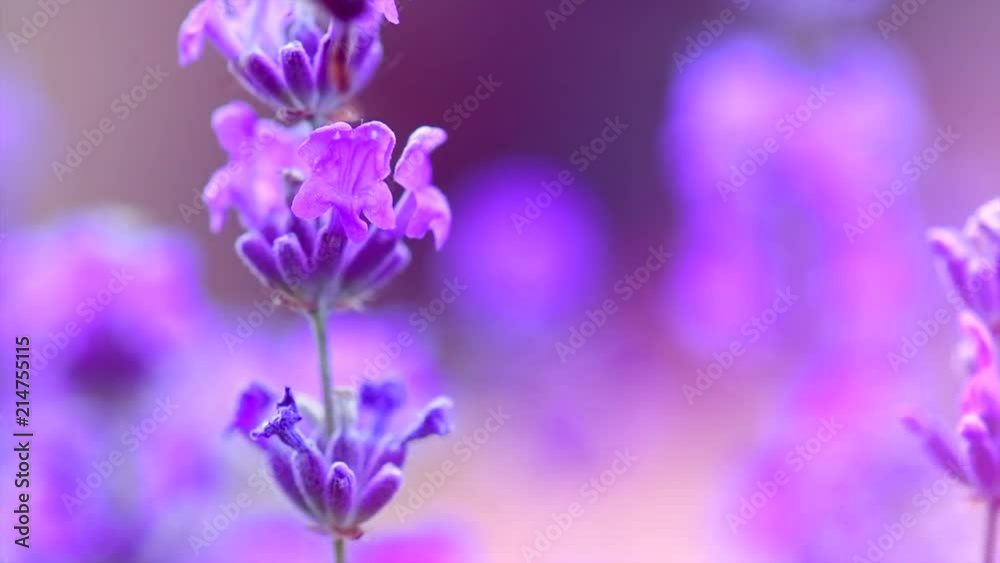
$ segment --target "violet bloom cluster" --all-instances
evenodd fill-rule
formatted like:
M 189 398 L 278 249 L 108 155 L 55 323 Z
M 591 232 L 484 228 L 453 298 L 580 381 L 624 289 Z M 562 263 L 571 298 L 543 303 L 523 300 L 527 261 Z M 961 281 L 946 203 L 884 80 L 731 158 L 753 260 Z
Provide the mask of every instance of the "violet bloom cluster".
M 972 373 L 967 379 L 961 396 L 960 407 L 961 418 L 956 429 L 964 447 L 964 456 L 955 450 L 945 435 L 918 414 L 911 414 L 904 417 L 904 423 L 910 431 L 921 437 L 925 447 L 931 458 L 953 478 L 971 487 L 983 499 L 992 504 L 1000 503 L 1000 374 L 997 363 L 996 343 L 988 327 L 972 312 L 963 311 L 960 317 L 960 323 L 974 351 Z
M 393 178 L 404 190 L 396 203 L 387 182 L 396 135 L 381 122 L 370 122 L 354 127 L 340 121 L 311 132 L 301 128 L 286 128 L 271 120 L 260 120 L 249 106 L 236 101 L 215 111 L 213 125 L 222 147 L 230 154 L 230 162 L 215 173 L 203 192 L 214 231 L 222 228 L 227 210 L 234 207 L 247 232 L 237 240 L 237 251 L 251 271 L 291 308 L 305 312 L 358 308 L 366 299 L 405 269 L 411 259 L 404 238 L 421 238 L 430 230 L 439 248 L 448 238 L 451 215 L 448 202 L 431 181 L 430 153 L 447 139 L 444 130 L 424 126 L 414 131 L 396 164 Z
M 367 84 L 380 64 L 383 51 L 378 32 L 383 19 L 398 24 L 398 12 L 393 0 L 327 0 L 314 2 L 301 0 L 202 0 L 192 10 L 182 25 L 179 34 L 179 62 L 183 67 L 200 58 L 206 39 L 228 60 L 230 71 L 247 90 L 290 120 L 321 118 L 333 113 Z
M 275 479 L 286 496 L 313 521 L 316 528 L 337 538 L 358 539 L 363 533 L 362 525 L 389 503 L 402 485 L 402 469 L 410 442 L 434 435 L 442 436 L 451 432 L 450 399 L 440 397 L 430 402 L 410 430 L 398 436 L 388 432 L 393 416 L 404 404 L 405 388 L 393 379 L 379 383 L 365 382 L 357 395 L 348 391 L 338 391 L 336 429 L 331 433 L 323 427 L 321 414 L 304 402 L 300 405 L 287 387 L 281 400 L 275 403 L 273 394 L 262 386 L 253 385 L 243 394 L 232 428 L 245 434 L 266 453 Z M 265 421 L 266 413 L 275 407 L 278 413 Z
M 166 377 L 177 354 L 186 347 L 205 314 L 206 305 L 195 281 L 198 276 L 197 252 L 180 233 L 151 227 L 143 218 L 123 208 L 101 208 L 60 218 L 43 228 L 13 232 L 0 253 L 0 264 L 8 271 L 20 270 L 25 275 L 11 276 L 6 285 L 4 310 L 12 325 L 31 335 L 34 371 L 42 373 L 62 391 L 81 395 L 101 403 L 131 396 L 146 385 Z
M 951 291 L 947 300 L 972 309 L 996 334 L 1000 327 L 1000 283 L 997 273 L 1000 262 L 1000 199 L 995 199 L 980 206 L 968 219 L 962 229 L 936 228 L 929 231 L 928 238 L 942 274 Z
M 961 311 L 959 320 L 965 338 L 959 349 L 963 356 L 963 367 L 968 373 L 960 401 L 960 419 L 957 430 L 964 447 L 964 455 L 959 455 L 940 432 L 918 415 L 907 416 L 903 421 L 909 429 L 921 437 L 932 458 L 954 478 L 968 485 L 993 506 L 1000 504 L 1000 371 L 997 360 L 997 333 L 1000 305 L 1000 287 L 997 283 L 996 273 L 1000 236 L 1000 200 L 994 200 L 980 207 L 969 219 L 962 230 L 932 229 L 928 237 L 935 253 L 938 257 L 945 280 L 953 288 L 948 300 L 967 308 Z

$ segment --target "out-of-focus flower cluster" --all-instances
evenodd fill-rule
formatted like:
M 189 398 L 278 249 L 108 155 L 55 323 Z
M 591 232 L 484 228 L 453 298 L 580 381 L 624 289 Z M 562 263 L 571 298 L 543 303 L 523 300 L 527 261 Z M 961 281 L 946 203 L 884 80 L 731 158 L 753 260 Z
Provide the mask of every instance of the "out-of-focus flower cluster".
M 961 396 L 957 433 L 962 444 L 961 451 L 955 450 L 947 436 L 918 413 L 909 414 L 904 420 L 908 429 L 920 436 L 931 458 L 953 478 L 969 486 L 993 508 L 1000 502 L 1000 367 L 997 354 L 998 323 L 1000 319 L 1000 280 L 997 276 L 1000 253 L 1000 200 L 992 200 L 975 211 L 961 231 L 941 228 L 930 229 L 928 238 L 938 261 L 943 278 L 949 290 L 948 301 L 963 308 L 959 319 L 964 338 L 957 346 L 966 377 Z

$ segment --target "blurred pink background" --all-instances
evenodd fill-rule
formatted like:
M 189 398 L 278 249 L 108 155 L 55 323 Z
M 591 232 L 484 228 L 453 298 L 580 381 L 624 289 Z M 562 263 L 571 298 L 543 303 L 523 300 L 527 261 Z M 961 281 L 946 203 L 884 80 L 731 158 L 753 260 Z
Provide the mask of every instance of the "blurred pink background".
M 372 319 L 412 330 L 416 343 L 391 360 L 394 369 L 435 372 L 428 386 L 456 398 L 458 431 L 414 455 L 397 503 L 373 522 L 371 536 L 442 521 L 470 542 L 470 561 L 632 562 L 847 561 L 866 554 L 869 544 L 915 505 L 914 496 L 941 478 L 897 420 L 910 404 L 919 404 L 952 423 L 959 380 L 951 356 L 958 334 L 923 238 L 927 226 L 960 224 L 972 209 L 995 194 L 1000 68 L 993 64 L 1000 7 L 982 2 L 955 4 L 929 0 L 895 24 L 893 3 L 870 1 L 623 2 L 400 0 L 401 25 L 384 30 L 384 65 L 357 105 L 360 113 L 405 132 L 425 123 L 448 128 L 450 140 L 435 156 L 435 180 L 453 202 L 453 240 L 437 255 L 428 244 L 416 245 L 414 265 L 369 308 Z M 248 344 L 231 353 L 223 340 L 266 293 L 241 265 L 232 248 L 238 226 L 212 236 L 205 211 L 191 212 L 210 173 L 226 161 L 208 125 L 211 111 L 231 99 L 247 99 L 214 52 L 189 69 L 177 68 L 176 33 L 190 6 L 183 2 L 102 2 L 67 2 L 27 43 L 0 49 L 4 233 L 40 225 L 76 210 L 111 204 L 135 208 L 152 223 L 185 232 L 200 255 L 200 283 L 210 297 L 216 322 L 196 339 L 212 375 L 183 382 L 193 393 L 214 391 L 196 407 L 213 421 L 223 422 L 243 378 L 271 380 L 295 364 L 287 349 L 313 350 L 300 318 L 277 312 Z M 882 555 L 881 561 L 969 561 L 978 557 L 982 514 L 966 492 L 952 486 Z M 95 149 L 59 179 L 52 167 L 105 118 L 114 124 Z M 951 316 L 911 360 L 895 366 L 890 358 L 943 307 Z M 467 288 L 420 333 L 406 321 L 456 280 Z M 334 364 L 345 382 L 386 348 L 339 349 L 334 330 Z M 725 198 L 718 185 L 773 137 L 779 148 Z M 244 482 L 254 459 L 242 441 L 219 440 L 233 482 Z M 404 518 L 398 509 L 450 459 L 459 468 Z M 848 228 L 899 178 L 906 188 L 854 238 Z M 247 510 L 251 517 L 295 522 L 284 501 L 270 491 Z M 933 144 L 942 128 L 958 135 L 916 178 L 903 167 Z M 196 529 L 209 507 L 149 509 L 183 530 Z M 150 67 L 166 76 L 126 115 L 114 101 L 141 84 Z M 39 11 L 36 2 L 4 3 L 3 31 L 23 34 L 23 19 Z M 747 519 L 740 507 L 782 468 L 790 478 Z M 452 109 L 489 77 L 500 85 L 460 122 Z M 786 135 L 779 122 L 804 105 L 822 84 L 832 92 Z M 571 180 L 555 198 L 540 197 L 565 170 Z M 844 427 L 829 440 L 814 440 L 831 417 Z M 498 408 L 510 415 L 498 430 L 481 431 Z M 576 502 L 583 512 L 549 535 Z M 812 441 L 821 445 L 807 457 L 787 455 Z M 485 436 L 467 458 L 460 441 Z M 606 119 L 627 125 L 611 135 Z

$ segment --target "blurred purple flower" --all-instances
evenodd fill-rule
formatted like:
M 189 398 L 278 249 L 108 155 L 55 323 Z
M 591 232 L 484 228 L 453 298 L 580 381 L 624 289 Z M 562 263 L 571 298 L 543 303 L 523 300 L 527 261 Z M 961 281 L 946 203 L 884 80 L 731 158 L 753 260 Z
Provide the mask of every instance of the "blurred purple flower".
M 956 552 L 957 541 L 952 540 L 954 530 L 938 534 L 931 509 L 941 514 L 965 500 L 953 485 L 926 464 L 916 463 L 908 453 L 907 437 L 894 424 L 895 413 L 883 407 L 898 398 L 902 391 L 899 381 L 881 377 L 886 368 L 883 354 L 859 355 L 850 347 L 825 353 L 808 364 L 780 402 L 768 410 L 774 413 L 759 434 L 765 438 L 748 446 L 749 460 L 733 464 L 730 485 L 723 488 L 714 531 L 720 537 L 733 537 L 734 543 L 720 542 L 711 559 L 770 562 L 838 563 L 860 559 L 902 563 L 921 560 L 945 561 Z M 882 537 L 903 518 L 913 519 L 905 528 L 905 542 L 898 537 L 887 549 Z M 869 555 L 870 542 L 883 546 L 881 554 Z
M 674 87 L 662 135 L 662 147 L 672 155 L 663 161 L 673 167 L 667 172 L 678 177 L 684 203 L 694 208 L 694 221 L 713 222 L 721 204 L 738 212 L 765 214 L 770 210 L 760 202 L 778 202 L 793 197 L 838 226 L 854 218 L 859 206 L 872 202 L 874 189 L 885 190 L 900 175 L 904 160 L 913 155 L 926 122 L 907 59 L 882 45 L 856 40 L 836 43 L 836 50 L 815 58 L 816 63 L 804 65 L 770 39 L 759 36 L 743 36 L 716 46 L 685 70 Z
M 456 233 L 451 252 L 441 255 L 441 270 L 447 279 L 456 279 L 468 287 L 456 304 L 461 310 L 480 320 L 484 315 L 503 325 L 515 325 L 521 328 L 544 326 L 582 312 L 589 300 L 599 298 L 611 246 L 603 229 L 604 217 L 586 182 L 546 161 L 518 158 L 488 164 L 473 171 L 462 182 L 462 199 L 456 204 L 465 220 L 460 234 Z M 559 180 L 569 174 L 570 182 L 565 185 Z
M 32 338 L 33 368 L 74 392 L 81 392 L 97 400 L 129 396 L 167 370 L 167 362 L 189 342 L 190 334 L 207 310 L 198 285 L 195 251 L 178 233 L 151 229 L 124 209 L 104 209 L 69 217 L 32 231 L 15 233 L 10 244 L 5 244 L 2 258 L 8 268 L 15 268 L 23 274 L 10 277 L 5 294 L 10 317 L 18 329 Z
M 1000 280 L 997 275 L 1000 264 L 1000 199 L 994 199 L 979 207 L 967 220 L 962 230 L 946 228 L 933 228 L 928 233 L 928 239 L 936 258 L 943 279 L 949 290 L 948 301 L 972 309 L 990 328 L 994 334 L 1000 334 Z
M 965 455 L 961 456 L 950 446 L 948 440 L 919 414 L 911 414 L 904 418 L 907 428 L 921 438 L 931 458 L 955 479 L 972 487 L 980 497 L 992 504 L 1000 502 L 1000 373 L 998 369 L 995 339 L 989 327 L 972 312 L 963 311 L 960 317 L 960 325 L 972 345 L 974 355 L 972 372 L 966 381 L 962 394 L 960 409 L 961 415 L 957 430 L 965 447 Z
M 290 119 L 325 117 L 342 106 L 368 83 L 382 59 L 382 47 L 379 37 L 379 29 L 383 18 L 398 24 L 398 13 L 392 0 L 364 1 L 327 0 L 315 3 L 295 0 L 202 0 L 191 11 L 181 26 L 179 34 L 179 62 L 183 67 L 200 58 L 206 40 L 210 41 L 229 62 L 230 70 L 246 89 Z
M 31 528 L 30 548 L 23 553 L 25 563 L 167 563 L 180 560 L 189 547 L 186 526 L 216 483 L 219 464 L 211 456 L 218 446 L 205 440 L 183 424 L 184 416 L 152 400 L 153 409 L 138 417 L 107 409 L 88 409 L 73 397 L 51 401 L 49 409 L 35 412 L 30 425 L 37 435 L 47 438 L 31 440 L 30 504 L 32 521 L 46 524 Z M 150 427 L 155 415 L 160 420 Z M 188 405 L 175 405 L 179 411 Z
M 363 533 L 361 526 L 389 503 L 402 485 L 402 469 L 410 442 L 434 435 L 443 436 L 451 432 L 450 399 L 439 397 L 428 404 L 413 427 L 401 437 L 387 433 L 393 416 L 402 407 L 406 390 L 400 382 L 386 381 L 381 383 L 362 383 L 358 397 L 350 391 L 340 391 L 337 396 L 339 421 L 333 434 L 327 433 L 319 423 L 321 415 L 306 405 L 300 406 L 288 388 L 276 406 L 278 414 L 267 421 L 264 406 L 274 407 L 273 397 L 266 401 L 269 392 L 261 386 L 251 386 L 239 404 L 232 427 L 248 436 L 267 455 L 275 480 L 288 498 L 313 521 L 316 528 L 337 538 L 358 539 Z
M 771 305 L 775 291 L 786 288 L 806 297 L 766 338 L 776 348 L 807 350 L 814 342 L 848 338 L 870 348 L 915 321 L 912 303 L 927 288 L 911 281 L 920 272 L 909 242 L 918 229 L 914 211 L 917 199 L 904 191 L 898 196 L 890 191 L 898 180 L 902 189 L 912 189 L 902 167 L 912 157 L 925 122 L 906 59 L 883 46 L 855 40 L 837 43 L 837 48 L 805 62 L 764 36 L 741 36 L 713 46 L 677 79 L 661 144 L 672 156 L 663 160 L 677 179 L 685 244 L 688 248 L 663 291 L 665 316 L 677 337 L 705 354 L 724 350 L 736 339 L 756 338 L 761 332 L 752 325 Z M 880 206 L 874 216 L 867 211 L 873 204 Z
M 375 292 L 403 271 L 411 259 L 403 238 L 419 238 L 432 231 L 439 249 L 448 235 L 451 217 L 446 198 L 430 182 L 429 153 L 446 139 L 442 130 L 425 126 L 415 131 L 396 165 L 395 178 L 404 188 L 404 193 L 394 206 L 387 180 L 396 136 L 384 123 L 370 122 L 356 128 L 337 122 L 310 133 L 257 118 L 250 106 L 237 102 L 218 109 L 212 121 L 221 145 L 230 153 L 230 163 L 216 172 L 205 189 L 205 201 L 211 212 L 213 230 L 220 230 L 227 208 L 234 207 L 248 231 L 237 240 L 237 252 L 252 271 L 294 309 L 308 311 L 357 308 Z M 371 227 L 361 218 L 362 214 L 372 222 Z

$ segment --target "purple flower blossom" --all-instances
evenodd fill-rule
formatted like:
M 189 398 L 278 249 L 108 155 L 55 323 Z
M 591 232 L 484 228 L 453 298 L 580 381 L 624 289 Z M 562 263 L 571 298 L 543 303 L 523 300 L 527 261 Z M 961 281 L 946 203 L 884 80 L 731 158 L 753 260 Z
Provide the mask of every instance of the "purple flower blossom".
M 0 258 L 11 270 L 15 267 L 24 274 L 10 278 L 5 297 L 5 310 L 19 330 L 31 335 L 33 353 L 32 367 L 70 392 L 82 394 L 101 401 L 128 396 L 168 371 L 168 364 L 189 342 L 190 335 L 203 317 L 207 307 L 196 284 L 197 270 L 194 249 L 177 233 L 152 229 L 123 209 L 104 209 L 73 216 L 37 230 L 13 233 Z
M 310 517 L 317 528 L 338 538 L 358 539 L 363 533 L 362 525 L 387 505 L 402 485 L 402 469 L 410 442 L 434 435 L 443 436 L 451 431 L 450 409 L 451 401 L 443 396 L 431 401 L 409 431 L 399 436 L 388 433 L 392 417 L 404 404 L 405 388 L 395 380 L 379 383 L 363 383 L 357 396 L 348 391 L 338 391 L 337 398 L 339 419 L 333 434 L 327 433 L 318 422 L 321 415 L 305 403 L 299 404 L 287 387 L 277 406 L 277 414 L 266 421 L 262 398 L 266 392 L 261 386 L 252 386 L 240 401 L 233 427 L 243 432 L 266 453 L 276 482 L 288 498 L 302 511 Z M 272 398 L 267 407 L 274 405 Z
M 381 122 L 371 122 L 355 127 L 338 122 L 309 133 L 305 128 L 286 128 L 272 121 L 259 119 L 248 105 L 237 102 L 218 109 L 212 121 L 221 144 L 231 157 L 228 165 L 218 170 L 205 188 L 204 200 L 210 211 L 213 230 L 221 229 L 228 208 L 234 207 L 247 231 L 237 242 L 237 251 L 251 270 L 293 308 L 310 312 L 322 308 L 354 309 L 408 266 L 410 253 L 402 238 L 418 238 L 433 231 L 438 248 L 446 241 L 450 225 L 450 210 L 443 194 L 431 184 L 430 152 L 446 139 L 444 131 L 426 126 L 415 131 L 396 166 L 395 179 L 404 187 L 404 195 L 393 205 L 393 195 L 387 182 L 396 135 Z
M 311 173 L 292 202 L 292 212 L 304 219 L 315 219 L 331 208 L 335 211 L 352 241 L 363 240 L 368 226 L 359 218 L 363 213 L 373 225 L 383 229 L 396 229 L 411 238 L 420 238 L 429 231 L 433 232 L 438 248 L 443 245 L 449 234 L 451 215 L 447 200 L 439 190 L 431 184 L 430 154 L 448 138 L 442 129 L 425 126 L 417 129 L 411 136 L 396 166 L 394 178 L 406 192 L 393 212 L 391 191 L 385 181 L 390 171 L 390 158 L 396 139 L 391 129 L 379 122 L 369 122 L 352 129 L 347 123 L 335 123 L 314 131 L 299 149 L 299 154 L 309 167 Z
M 383 18 L 398 24 L 398 13 L 393 0 L 352 1 L 332 0 L 313 2 L 290 0 L 203 0 L 191 10 L 181 27 L 179 34 L 179 62 L 183 67 L 200 58 L 206 40 L 210 41 L 229 62 L 230 70 L 247 90 L 291 119 L 325 116 L 340 108 L 370 80 L 382 58 L 379 30 Z
M 972 374 L 967 378 L 962 394 L 960 405 L 961 418 L 956 429 L 963 443 L 965 455 L 959 455 L 940 431 L 929 423 L 919 414 L 910 414 L 904 418 L 904 423 L 909 430 L 920 437 L 930 457 L 953 478 L 970 486 L 985 500 L 993 503 L 1000 501 L 1000 413 L 1000 372 L 998 372 L 996 347 L 990 328 L 971 311 L 963 311 L 960 317 L 960 324 L 973 349 Z
M 459 180 L 461 199 L 454 204 L 464 218 L 462 231 L 456 234 L 450 252 L 440 255 L 440 275 L 468 286 L 454 306 L 461 314 L 480 319 L 485 313 L 491 320 L 489 326 L 476 322 L 469 324 L 486 330 L 496 330 L 521 339 L 527 337 L 528 331 L 560 324 L 600 297 L 602 276 L 609 266 L 605 209 L 593 195 L 594 189 L 583 177 L 572 178 L 564 185 L 560 179 L 561 168 L 548 161 L 525 157 L 515 157 L 479 166 Z M 397 169 L 396 180 L 404 184 L 403 174 Z M 482 260 L 484 249 L 488 251 L 490 259 Z M 405 150 L 401 162 L 407 158 Z
M 929 231 L 928 238 L 945 282 L 950 288 L 949 301 L 958 300 L 977 314 L 995 333 L 1000 330 L 1000 280 L 996 279 L 1000 257 L 1000 199 L 994 199 L 978 208 L 966 222 L 962 230 L 946 228 L 936 228 Z
M 31 442 L 31 516 L 47 523 L 31 530 L 29 546 L 17 560 L 26 563 L 171 563 L 182 561 L 189 551 L 191 530 L 211 499 L 223 500 L 227 495 L 216 493 L 225 476 L 215 433 L 187 424 L 188 402 L 171 394 L 156 401 L 150 395 L 133 397 L 140 410 L 126 415 L 119 409 L 90 409 L 75 396 L 46 397 L 49 409 L 33 413 L 31 429 L 50 438 Z M 141 426 L 147 426 L 154 415 L 160 420 L 152 433 L 144 433 Z M 17 442 L 6 441 L 4 448 L 14 448 Z M 14 416 L 13 408 L 3 414 Z

